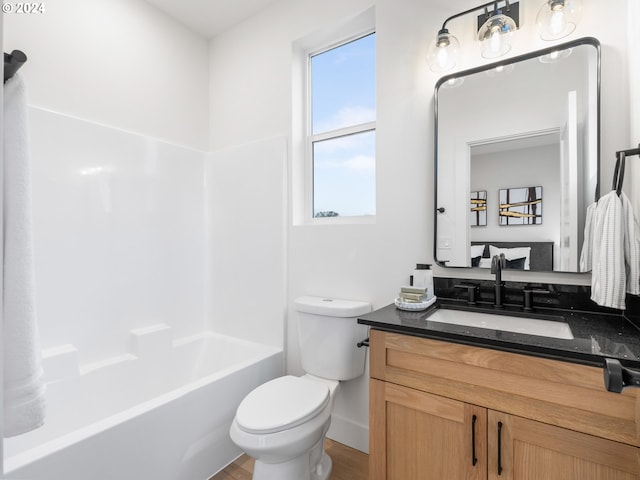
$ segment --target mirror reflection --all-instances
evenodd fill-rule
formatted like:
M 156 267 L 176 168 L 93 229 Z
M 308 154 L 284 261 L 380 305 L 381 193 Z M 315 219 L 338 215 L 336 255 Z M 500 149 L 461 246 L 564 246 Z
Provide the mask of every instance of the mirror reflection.
M 493 254 L 505 253 L 508 268 L 520 270 L 578 272 L 580 252 L 582 246 L 586 207 L 597 198 L 599 159 L 599 43 L 593 39 L 582 39 L 528 55 L 442 78 L 436 86 L 436 197 L 435 259 L 442 266 L 489 268 Z

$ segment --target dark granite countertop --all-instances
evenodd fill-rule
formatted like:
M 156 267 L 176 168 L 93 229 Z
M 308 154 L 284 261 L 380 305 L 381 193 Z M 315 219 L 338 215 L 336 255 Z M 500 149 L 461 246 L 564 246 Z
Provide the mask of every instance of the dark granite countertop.
M 462 309 L 472 311 L 477 307 L 466 307 L 464 302 L 452 299 L 440 299 L 425 311 L 412 312 L 399 310 L 392 304 L 370 313 L 360 316 L 358 322 L 380 330 L 430 338 L 529 355 L 537 356 L 570 362 L 602 367 L 606 358 L 618 359 L 624 365 L 636 369 L 640 369 L 640 329 L 622 314 L 555 309 L 537 309 L 537 314 L 545 315 L 549 319 L 554 317 L 567 323 L 571 329 L 574 338 L 569 340 L 533 335 L 442 323 L 429 320 L 430 315 L 439 308 Z M 500 314 L 523 316 L 522 308 L 506 307 Z M 479 310 L 493 313 L 489 307 Z

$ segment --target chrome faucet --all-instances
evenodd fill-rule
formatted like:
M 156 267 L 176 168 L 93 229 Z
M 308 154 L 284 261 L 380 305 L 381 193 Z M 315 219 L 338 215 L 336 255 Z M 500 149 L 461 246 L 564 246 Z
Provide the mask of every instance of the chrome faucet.
M 503 308 L 503 297 L 504 283 L 501 277 L 502 270 L 506 265 L 506 260 L 504 254 L 501 253 L 500 255 L 496 255 L 492 257 L 491 266 L 491 273 L 495 275 L 495 299 L 494 308 Z

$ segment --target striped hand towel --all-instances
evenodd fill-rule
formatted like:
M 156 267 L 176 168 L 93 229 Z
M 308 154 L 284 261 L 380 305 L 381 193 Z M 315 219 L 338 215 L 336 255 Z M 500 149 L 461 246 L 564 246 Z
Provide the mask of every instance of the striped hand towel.
M 624 238 L 624 250 L 626 277 L 626 292 L 633 295 L 640 295 L 640 225 L 632 209 L 631 202 L 625 194 L 621 191 L 620 198 L 623 212 Z
M 593 222 L 593 245 L 591 291 L 591 300 L 602 306 L 619 309 L 625 309 L 626 281 L 624 246 L 624 238 L 625 230 L 622 203 L 615 190 L 600 198 L 596 207 Z

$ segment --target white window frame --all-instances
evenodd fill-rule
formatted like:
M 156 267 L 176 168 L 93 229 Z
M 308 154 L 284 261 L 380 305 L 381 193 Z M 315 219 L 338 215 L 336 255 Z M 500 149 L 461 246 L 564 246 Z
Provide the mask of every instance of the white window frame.
M 375 33 L 375 7 L 372 7 L 328 31 L 313 35 L 294 42 L 292 118 L 292 145 L 291 149 L 292 163 L 291 168 L 292 224 L 297 225 L 371 224 L 376 222 L 376 215 L 324 217 L 314 217 L 313 206 L 313 146 L 314 142 L 375 130 L 377 122 L 367 122 L 313 135 L 312 130 L 311 93 L 311 58 L 314 56 Z

